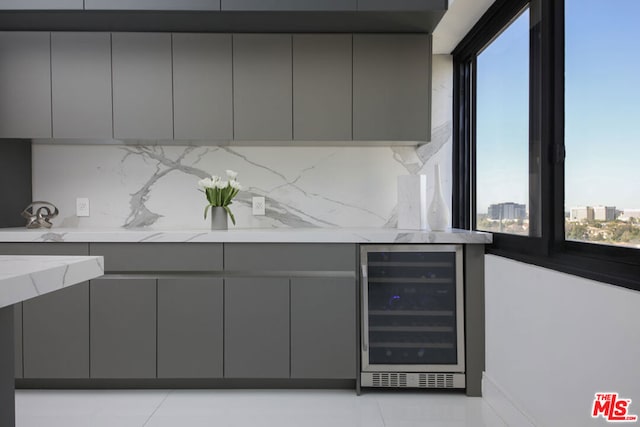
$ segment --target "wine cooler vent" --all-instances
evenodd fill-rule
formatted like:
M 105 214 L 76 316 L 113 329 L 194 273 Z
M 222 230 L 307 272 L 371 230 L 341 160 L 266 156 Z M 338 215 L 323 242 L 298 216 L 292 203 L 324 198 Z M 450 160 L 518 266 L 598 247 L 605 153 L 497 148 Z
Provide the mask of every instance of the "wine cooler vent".
M 464 374 L 443 373 L 387 373 L 377 372 L 375 373 L 362 373 L 362 386 L 369 387 L 373 387 L 416 388 L 465 388 L 465 378 Z

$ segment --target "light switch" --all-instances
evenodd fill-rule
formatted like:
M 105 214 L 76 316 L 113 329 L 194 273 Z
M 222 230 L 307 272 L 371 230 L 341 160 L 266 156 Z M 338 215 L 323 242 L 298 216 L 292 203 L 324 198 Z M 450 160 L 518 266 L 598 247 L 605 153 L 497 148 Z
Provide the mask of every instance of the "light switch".
M 77 198 L 76 201 L 76 215 L 79 217 L 89 217 L 90 215 L 89 203 L 89 199 L 87 198 Z
M 260 196 L 256 197 L 252 197 L 252 211 L 253 215 L 265 215 L 265 198 Z

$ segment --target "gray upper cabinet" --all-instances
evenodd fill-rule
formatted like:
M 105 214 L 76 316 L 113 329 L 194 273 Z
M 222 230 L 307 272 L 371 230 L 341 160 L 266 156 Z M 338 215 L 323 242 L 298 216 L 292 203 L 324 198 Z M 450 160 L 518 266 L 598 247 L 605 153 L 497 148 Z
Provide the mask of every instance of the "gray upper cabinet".
M 24 378 L 63 378 L 68 379 L 89 377 L 89 286 L 87 282 L 34 298 L 23 303 L 23 338 Z
M 221 378 L 223 374 L 223 309 L 223 280 L 219 278 L 182 278 L 180 279 L 158 279 L 158 341 L 157 346 L 158 378 Z
M 203 140 L 233 140 L 232 39 L 231 34 L 184 34 L 173 34 L 173 76 L 174 106 L 174 138 L 180 140 L 198 139 Z
M 140 10 L 193 11 L 216 11 L 220 10 L 220 0 L 84 0 L 84 6 L 86 10 Z
M 360 11 L 423 11 L 446 10 L 448 6 L 448 0 L 365 0 L 357 0 L 357 9 Z
M 232 11 L 355 11 L 357 0 L 221 0 L 221 9 Z
M 112 33 L 113 103 L 114 139 L 164 139 L 169 140 L 173 138 L 173 115 L 171 41 L 171 33 Z
M 51 76 L 52 84 L 53 138 L 92 138 L 111 139 L 113 135 L 112 121 L 111 54 L 111 42 L 109 33 L 72 33 L 54 32 L 51 36 Z
M 294 140 L 352 140 L 352 35 L 311 35 L 295 34 L 293 38 L 293 126 Z
M 344 278 L 293 278 L 291 282 L 291 378 L 355 379 L 357 370 L 356 365 L 358 354 L 356 330 L 356 288 L 354 279 Z
M 427 35 L 401 34 L 388 35 L 382 34 L 358 34 L 354 36 L 353 79 L 353 114 L 354 140 L 391 140 L 424 141 L 430 140 L 431 60 L 431 37 Z
M 83 10 L 83 0 L 0 0 L 0 10 Z
M 292 56 L 291 35 L 283 34 L 235 34 L 233 38 L 234 96 L 234 140 L 292 140 Z
M 140 379 L 156 377 L 156 287 L 156 279 L 97 279 L 90 282 L 90 362 L 91 378 L 119 378 Z
M 51 138 L 51 86 L 50 63 L 50 32 L 0 32 L 0 103 L 0 138 Z
M 225 327 L 224 344 L 225 358 L 224 377 L 229 378 L 267 378 L 276 379 L 289 378 L 290 367 L 289 360 L 290 337 L 289 332 L 289 280 L 278 278 L 226 278 L 225 283 Z

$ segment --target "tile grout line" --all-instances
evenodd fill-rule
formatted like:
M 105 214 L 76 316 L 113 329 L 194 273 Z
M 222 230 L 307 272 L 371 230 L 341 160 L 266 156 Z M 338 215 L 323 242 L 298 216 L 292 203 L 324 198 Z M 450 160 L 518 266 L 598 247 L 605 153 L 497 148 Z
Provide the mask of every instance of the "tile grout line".
M 143 427 L 147 426 L 147 425 L 152 418 L 166 400 L 169 396 L 174 390 L 169 390 L 167 393 L 157 406 L 145 421 L 142 426 Z

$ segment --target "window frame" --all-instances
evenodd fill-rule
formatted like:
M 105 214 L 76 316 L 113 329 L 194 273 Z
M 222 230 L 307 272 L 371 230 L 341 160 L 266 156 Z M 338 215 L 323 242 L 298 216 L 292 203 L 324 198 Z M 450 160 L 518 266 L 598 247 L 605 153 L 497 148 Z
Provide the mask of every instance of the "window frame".
M 486 246 L 486 252 L 590 279 L 640 291 L 640 249 L 564 240 L 564 161 L 565 157 L 564 138 L 564 0 L 538 0 L 530 12 L 539 18 L 539 24 L 532 29 L 532 36 L 530 56 L 530 89 L 539 88 L 540 97 L 530 96 L 530 121 L 539 119 L 540 145 L 538 154 L 535 150 L 530 131 L 529 155 L 540 155 L 540 237 L 522 236 L 493 232 L 493 243 Z M 476 230 L 475 168 L 476 144 L 475 136 L 476 126 L 475 99 L 477 56 L 525 8 L 531 5 L 530 0 L 497 0 L 452 52 L 454 76 L 453 83 L 453 160 L 452 223 L 455 228 Z M 533 45 L 539 41 L 539 52 Z M 537 110 L 539 117 L 533 117 Z

